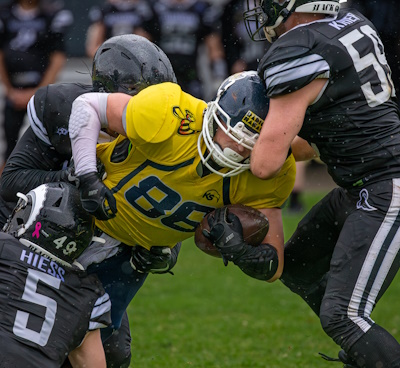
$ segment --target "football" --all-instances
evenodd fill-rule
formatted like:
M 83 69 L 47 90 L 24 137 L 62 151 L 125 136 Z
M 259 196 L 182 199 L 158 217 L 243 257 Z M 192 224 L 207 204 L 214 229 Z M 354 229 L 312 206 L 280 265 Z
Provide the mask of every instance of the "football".
M 269 223 L 267 217 L 259 211 L 251 207 L 240 204 L 235 204 L 231 205 L 227 205 L 228 212 L 235 214 L 239 219 L 242 225 L 243 231 L 243 236 L 246 243 L 255 246 L 259 246 L 267 234 L 269 229 Z M 203 234 L 203 229 L 208 230 L 210 229 L 208 222 L 208 217 L 214 214 L 214 210 L 206 215 L 196 229 L 195 234 L 195 243 L 198 248 L 204 252 L 212 256 L 221 258 L 219 251 L 214 246 Z

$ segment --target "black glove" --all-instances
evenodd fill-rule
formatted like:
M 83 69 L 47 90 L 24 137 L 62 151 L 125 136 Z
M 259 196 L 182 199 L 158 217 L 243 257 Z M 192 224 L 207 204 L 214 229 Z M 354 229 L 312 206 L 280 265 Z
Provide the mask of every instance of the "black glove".
M 89 213 L 93 215 L 100 220 L 107 220 L 115 217 L 117 212 L 116 201 L 111 190 L 104 185 L 100 180 L 96 171 L 91 173 L 85 174 L 78 177 L 81 202 L 84 209 Z
M 64 171 L 63 169 L 60 180 L 66 182 L 68 182 L 74 184 L 78 187 L 79 187 L 79 180 L 77 176 L 75 174 L 75 167 L 73 158 L 72 156 L 67 167 Z M 103 181 L 107 178 L 107 174 L 105 170 L 105 166 L 99 158 L 96 158 L 96 164 L 97 174 L 100 180 Z
M 173 248 L 171 248 L 164 246 L 152 246 L 149 251 L 145 248 L 140 246 L 136 246 L 132 251 L 130 262 L 133 269 L 141 273 L 154 273 L 152 274 L 172 273 L 170 270 L 175 266 L 181 246 L 181 243 L 177 243 Z
M 208 220 L 210 230 L 208 231 L 204 229 L 203 232 L 204 236 L 207 237 L 220 252 L 226 266 L 229 261 L 235 262 L 242 254 L 246 246 L 250 247 L 244 242 L 242 225 L 238 217 L 232 213 L 230 213 L 226 207 L 215 209 L 214 215 L 209 215 Z
M 209 239 L 220 252 L 226 266 L 230 260 L 241 269 L 246 274 L 254 278 L 262 280 L 269 280 L 274 276 L 278 268 L 278 257 L 276 249 L 271 244 L 262 244 L 258 246 L 252 246 L 246 243 L 243 238 L 243 233 L 242 226 L 238 217 L 224 207 L 215 210 L 215 216 L 209 216 L 208 220 L 210 227 L 210 231 L 203 230 L 203 234 Z

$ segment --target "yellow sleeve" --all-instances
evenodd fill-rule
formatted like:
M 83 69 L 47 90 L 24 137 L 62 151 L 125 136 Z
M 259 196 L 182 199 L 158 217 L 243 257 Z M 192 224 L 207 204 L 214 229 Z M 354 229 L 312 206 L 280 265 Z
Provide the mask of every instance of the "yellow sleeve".
M 136 146 L 146 143 L 158 143 L 166 140 L 177 130 L 177 120 L 172 118 L 169 113 L 171 106 L 179 105 L 181 95 L 182 91 L 179 85 L 168 82 L 147 87 L 138 94 L 132 97 L 128 103 L 126 111 L 126 130 L 127 136 Z

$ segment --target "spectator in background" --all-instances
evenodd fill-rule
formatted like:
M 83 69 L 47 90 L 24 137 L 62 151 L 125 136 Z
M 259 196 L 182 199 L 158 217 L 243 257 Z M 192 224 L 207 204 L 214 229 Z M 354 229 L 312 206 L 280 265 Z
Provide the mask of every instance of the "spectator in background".
M 394 83 L 397 97 L 400 97 L 400 23 L 398 20 L 399 0 L 352 0 L 347 3 L 346 7 L 352 7 L 357 9 L 363 13 L 366 17 L 370 19 L 377 29 L 380 36 L 386 52 L 386 58 L 391 69 L 392 73 L 392 79 Z
M 184 91 L 189 93 L 198 98 L 204 98 L 204 90 L 199 77 L 198 62 L 198 50 L 203 41 L 206 47 L 210 64 L 212 76 L 212 82 L 215 87 L 215 92 L 217 87 L 228 75 L 224 50 L 221 39 L 221 35 L 217 31 L 220 21 L 220 12 L 217 11 L 218 8 L 205 1 L 189 0 L 160 0 L 153 3 L 160 23 L 160 39 L 158 43 L 169 58 L 176 74 L 178 82 Z
M 73 22 L 73 17 L 71 12 L 62 8 L 62 6 L 56 7 L 41 0 L 14 0 L 0 9 L 0 75 L 5 91 L 4 123 L 6 144 L 5 160 L 9 157 L 16 144 L 25 116 L 28 101 L 39 87 L 53 83 L 57 77 L 66 60 L 64 39 L 66 30 Z
M 88 57 L 93 58 L 95 53 L 100 45 L 106 40 L 112 37 L 127 34 L 136 34 L 144 37 L 154 42 L 158 40 L 159 28 L 157 19 L 149 2 L 145 0 L 106 0 L 105 4 L 101 7 L 97 6 L 92 8 L 89 13 L 89 16 L 91 24 L 87 32 L 86 51 Z
M 258 66 L 259 60 L 266 52 L 270 44 L 267 42 L 249 42 L 247 33 L 243 19 L 243 13 L 245 10 L 245 4 L 246 0 L 231 0 L 224 6 L 223 14 L 221 22 L 222 26 L 222 42 L 225 48 L 226 60 L 230 74 L 241 72 L 247 70 L 256 70 Z

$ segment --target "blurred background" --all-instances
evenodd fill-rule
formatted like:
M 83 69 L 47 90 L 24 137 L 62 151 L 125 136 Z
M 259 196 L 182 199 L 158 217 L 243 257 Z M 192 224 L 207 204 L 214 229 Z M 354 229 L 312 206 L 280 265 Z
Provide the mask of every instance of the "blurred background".
M 35 52 L 34 46 L 11 59 L 8 51 L 26 42 L 32 42 L 33 33 L 29 26 L 29 20 L 39 16 L 34 14 L 43 8 L 52 14 L 51 27 L 57 26 L 61 35 L 58 46 L 64 60 L 60 67 L 46 84 L 60 82 L 75 82 L 91 84 L 91 60 L 98 46 L 108 38 L 115 35 L 126 33 L 136 33 L 148 38 L 160 46 L 169 57 L 176 73 L 178 81 L 183 90 L 207 101 L 214 97 L 217 87 L 228 75 L 245 70 L 254 70 L 269 46 L 267 42 L 252 42 L 247 35 L 242 16 L 245 4 L 245 0 L 215 0 L 211 1 L 195 0 L 91 0 L 72 1 L 51 0 L 0 0 L 0 91 L 0 171 L 17 140 L 27 127 L 24 108 L 13 106 L 11 87 L 26 92 L 21 104 L 27 102 L 38 86 L 11 85 L 14 77 L 24 73 L 17 69 L 7 74 L 7 65 L 13 64 L 16 59 L 22 68 L 26 66 L 23 62 L 24 56 Z M 305 164 L 298 164 L 298 178 L 289 205 L 291 211 L 295 213 L 303 212 L 302 194 L 305 190 L 313 191 L 321 187 L 328 188 L 335 186 L 326 173 L 325 166 L 317 161 Z M 12 29 L 18 28 L 18 32 Z

